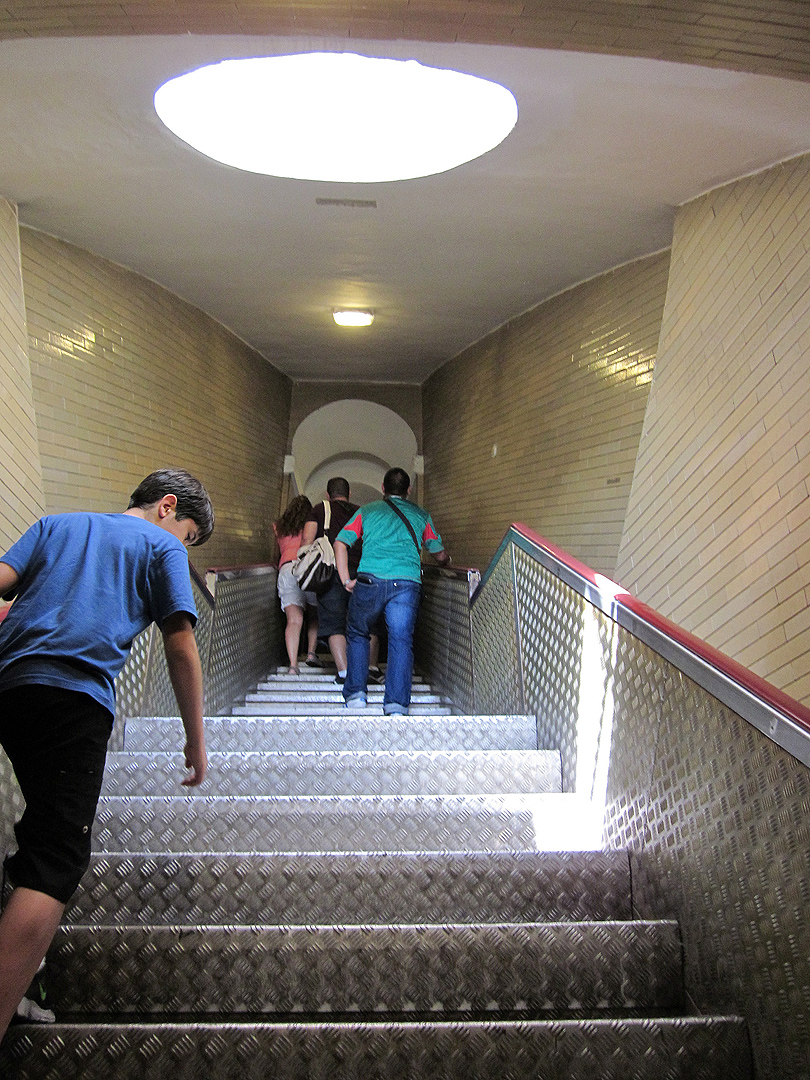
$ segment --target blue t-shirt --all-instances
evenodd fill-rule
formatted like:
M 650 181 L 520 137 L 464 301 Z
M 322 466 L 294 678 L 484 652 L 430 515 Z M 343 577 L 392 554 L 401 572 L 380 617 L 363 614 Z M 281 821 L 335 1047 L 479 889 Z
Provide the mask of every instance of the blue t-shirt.
M 185 612 L 197 622 L 186 549 L 178 538 L 155 524 L 130 514 L 71 513 L 44 517 L 34 524 L 0 560 L 20 574 L 17 597 L 0 626 L 0 690 L 33 683 L 86 692 L 114 713 L 115 701 L 113 681 L 124 665 L 134 637 L 154 621 L 161 625 L 172 613 Z

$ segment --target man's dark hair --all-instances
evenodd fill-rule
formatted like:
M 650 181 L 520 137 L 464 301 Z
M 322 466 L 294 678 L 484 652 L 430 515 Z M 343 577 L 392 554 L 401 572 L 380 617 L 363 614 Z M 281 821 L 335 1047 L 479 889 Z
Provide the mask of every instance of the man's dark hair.
M 155 471 L 142 480 L 130 497 L 129 508 L 144 509 L 160 501 L 165 495 L 174 494 L 177 499 L 175 516 L 177 520 L 190 519 L 194 522 L 198 530 L 197 538 L 193 546 L 198 546 L 206 542 L 212 534 L 214 526 L 214 510 L 209 496 L 201 482 L 185 470 L 177 468 L 167 468 Z
M 402 497 L 406 497 L 410 486 L 410 478 L 407 472 L 400 467 L 395 467 L 387 471 L 383 479 L 383 492 L 388 495 L 392 495 Z
M 336 477 L 329 479 L 326 489 L 329 499 L 336 498 L 343 498 L 348 499 L 350 495 L 350 486 L 348 481 L 342 477 Z

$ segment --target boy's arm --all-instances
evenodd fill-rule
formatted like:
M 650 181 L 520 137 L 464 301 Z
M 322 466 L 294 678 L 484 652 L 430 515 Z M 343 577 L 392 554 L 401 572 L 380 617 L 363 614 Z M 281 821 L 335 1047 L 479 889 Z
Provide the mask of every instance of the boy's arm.
M 180 712 L 186 735 L 184 750 L 186 765 L 193 773 L 181 782 L 186 786 L 198 786 L 203 780 L 208 769 L 203 727 L 203 681 L 200 661 L 190 616 L 183 612 L 177 612 L 164 620 L 161 629 L 170 678 Z
M 6 594 L 12 592 L 19 582 L 19 574 L 9 565 L 0 561 L 0 598 L 4 598 Z

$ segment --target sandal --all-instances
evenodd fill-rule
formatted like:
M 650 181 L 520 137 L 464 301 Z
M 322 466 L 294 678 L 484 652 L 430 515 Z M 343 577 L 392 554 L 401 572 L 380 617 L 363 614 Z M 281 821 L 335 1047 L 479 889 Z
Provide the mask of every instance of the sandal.
M 323 667 L 323 664 L 314 653 L 309 653 L 306 658 L 305 665 L 309 667 L 319 668 Z

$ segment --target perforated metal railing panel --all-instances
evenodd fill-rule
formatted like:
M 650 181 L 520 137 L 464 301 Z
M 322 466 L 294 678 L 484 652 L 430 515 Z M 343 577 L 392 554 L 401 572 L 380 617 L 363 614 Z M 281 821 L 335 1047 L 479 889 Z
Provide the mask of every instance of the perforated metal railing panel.
M 429 674 L 429 681 L 441 691 L 453 704 L 457 712 L 470 715 L 476 712 L 473 688 L 473 661 L 469 601 L 469 588 L 466 573 L 457 575 L 435 571 L 426 574 L 419 620 L 419 630 L 414 639 L 415 660 L 419 669 Z
M 0 747 L 0 852 L 8 851 L 14 842 L 13 826 L 23 812 L 25 804 L 10 763 L 4 751 Z
M 538 717 L 538 745 L 553 747 L 560 750 L 563 766 L 563 788 L 568 791 L 576 790 L 578 716 L 586 692 L 591 697 L 594 672 L 583 667 L 583 641 L 592 606 L 518 547 L 513 552 L 515 571 L 518 621 L 526 710 Z
M 268 671 L 276 660 L 281 647 L 282 634 L 276 595 L 277 572 L 274 567 L 264 567 L 237 574 L 223 573 L 216 576 L 215 605 L 208 664 L 208 681 L 206 707 L 209 714 L 220 712 Z
M 810 770 L 678 671 L 671 669 L 661 683 L 660 720 L 646 725 L 624 710 L 617 718 L 613 746 L 624 751 L 613 760 L 608 795 L 606 837 L 611 846 L 630 846 L 635 853 L 634 900 L 642 914 L 669 912 L 680 920 L 684 936 L 687 986 L 699 1008 L 732 1009 L 747 1016 L 760 1077 L 810 1078 Z
M 511 549 L 501 557 L 472 608 L 472 636 L 475 673 L 476 709 L 478 713 L 524 712 L 520 659 L 515 629 L 515 599 Z

